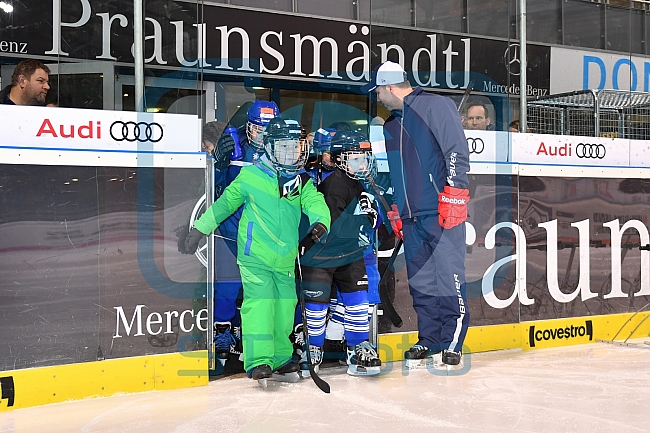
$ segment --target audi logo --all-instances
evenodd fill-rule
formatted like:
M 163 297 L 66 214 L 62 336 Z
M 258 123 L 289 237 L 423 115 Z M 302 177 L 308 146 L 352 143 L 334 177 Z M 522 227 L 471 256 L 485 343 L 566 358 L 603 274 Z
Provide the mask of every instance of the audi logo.
M 470 154 L 481 154 L 484 150 L 485 146 L 484 141 L 480 138 L 467 138 L 467 141 L 470 152 Z
M 115 121 L 110 128 L 110 135 L 115 141 L 142 142 L 147 142 L 147 141 L 155 143 L 160 141 L 163 136 L 163 129 L 160 124 L 153 122 L 151 123 L 127 121 L 129 122 Z
M 606 154 L 606 148 L 603 144 L 599 144 L 579 143 L 576 148 L 576 156 L 579 158 L 586 158 L 603 159 Z

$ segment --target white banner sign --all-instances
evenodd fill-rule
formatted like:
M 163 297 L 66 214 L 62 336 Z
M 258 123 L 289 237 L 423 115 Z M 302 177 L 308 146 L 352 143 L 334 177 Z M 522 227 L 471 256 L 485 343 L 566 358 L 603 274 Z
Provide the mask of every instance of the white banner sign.
M 470 162 L 505 162 L 509 161 L 509 145 L 511 133 L 505 132 L 485 131 L 471 130 L 464 130 L 470 153 Z
M 200 148 L 201 123 L 196 116 L 173 114 L 128 112 L 0 105 L 0 122 L 2 133 L 0 148 L 3 163 L 53 165 L 83 165 L 138 166 L 205 167 L 204 156 Z
M 512 134 L 512 160 L 518 163 L 564 165 L 595 166 L 599 167 L 612 166 L 628 166 L 630 161 L 630 140 L 596 137 L 562 136 L 539 134 L 518 134 Z
M 551 52 L 550 85 L 551 94 L 590 89 L 609 89 L 644 92 L 649 92 L 650 82 L 650 58 L 571 49 L 552 47 Z

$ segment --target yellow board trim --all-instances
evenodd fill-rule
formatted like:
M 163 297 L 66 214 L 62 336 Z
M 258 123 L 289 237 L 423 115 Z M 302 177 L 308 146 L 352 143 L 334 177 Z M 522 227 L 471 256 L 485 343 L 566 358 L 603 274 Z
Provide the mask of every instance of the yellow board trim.
M 644 337 L 650 335 L 650 319 L 644 320 L 649 316 L 650 312 L 644 312 L 635 315 L 632 313 L 547 320 L 497 325 L 470 327 L 467 333 L 463 349 L 464 353 L 477 353 L 497 350 L 514 349 L 533 350 L 545 348 L 591 343 L 601 340 L 611 340 L 619 330 L 625 325 L 624 329 L 617 335 L 617 341 L 632 338 Z M 381 334 L 378 339 L 379 355 L 383 362 L 402 361 L 404 352 L 417 342 L 417 333 L 413 332 Z M 574 327 L 586 327 L 586 321 L 591 322 L 592 334 L 591 341 L 588 337 L 578 335 L 569 338 L 559 337 L 557 330 Z M 535 333 L 541 331 L 541 341 L 536 340 L 533 348 L 530 344 L 530 330 L 532 326 Z M 638 324 L 642 325 L 630 337 L 630 333 Z M 545 336 L 549 336 L 548 340 L 544 340 Z
M 14 386 L 14 405 L 8 408 L 8 399 L 0 400 L 0 412 L 21 408 L 81 399 L 91 397 L 103 397 L 121 393 L 132 393 L 157 390 L 163 390 L 208 385 L 207 351 L 188 352 L 115 359 L 83 363 L 8 371 L 0 373 L 0 378 L 12 378 Z
M 6 384 L 10 377 L 14 385 L 14 405 L 8 408 L 8 399 L 0 399 L 0 412 L 21 408 L 93 397 L 103 397 L 117 394 L 183 388 L 208 385 L 208 351 L 189 352 L 116 359 L 92 362 L 0 372 L 0 377 Z M 617 341 L 648 336 L 650 332 L 650 312 L 636 314 L 632 313 L 560 319 L 475 327 L 469 328 L 463 349 L 464 353 L 475 353 L 508 349 L 533 350 L 594 342 L 598 340 L 611 340 L 620 329 L 624 327 L 617 337 Z M 383 334 L 379 336 L 379 353 L 383 362 L 403 361 L 403 353 L 417 342 L 417 332 Z M 558 329 L 585 327 L 587 321 L 591 322 L 591 340 L 585 335 L 559 339 Z M 534 348 L 530 344 L 530 333 L 531 327 L 542 336 L 540 341 L 535 340 Z M 640 324 L 639 328 L 631 335 L 632 330 Z M 544 340 L 544 330 L 549 338 Z

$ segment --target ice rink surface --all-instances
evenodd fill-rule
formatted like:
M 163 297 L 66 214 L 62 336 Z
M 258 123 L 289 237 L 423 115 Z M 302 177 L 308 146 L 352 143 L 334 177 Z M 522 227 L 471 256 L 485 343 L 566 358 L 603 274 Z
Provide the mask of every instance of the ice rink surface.
M 400 363 L 388 364 L 382 375 L 372 378 L 347 376 L 344 367 L 326 369 L 321 376 L 331 384 L 332 394 L 324 394 L 309 380 L 294 384 L 270 384 L 267 392 L 260 389 L 257 383 L 244 377 L 222 379 L 198 388 L 124 395 L 70 402 L 0 413 L 0 432 L 43 433 L 74 432 L 156 432 L 220 433 L 227 432 L 292 432 L 327 433 L 424 431 L 465 432 L 650 432 L 650 350 L 596 343 L 587 345 L 535 351 L 501 351 L 472 355 L 467 373 L 459 376 L 442 376 L 423 370 L 406 373 Z

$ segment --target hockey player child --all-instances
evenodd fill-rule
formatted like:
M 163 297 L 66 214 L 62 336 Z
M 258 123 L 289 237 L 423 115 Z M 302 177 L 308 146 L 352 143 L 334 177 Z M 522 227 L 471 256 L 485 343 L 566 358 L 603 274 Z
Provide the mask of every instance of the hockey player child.
M 242 208 L 222 222 L 218 229 L 219 235 L 215 241 L 214 251 L 216 280 L 214 284 L 214 353 L 218 363 L 215 373 L 221 374 L 231 353 L 241 355 L 241 322 L 236 303 L 241 297 L 241 277 L 236 263 L 237 253 L 236 243 L 238 224 L 241 217 Z M 273 118 L 279 115 L 278 106 L 273 102 L 255 100 L 247 112 L 247 121 L 239 132 L 233 127 L 217 121 L 207 123 L 203 129 L 202 146 L 208 155 L 215 159 L 215 199 L 219 198 L 225 188 L 236 177 L 243 166 L 249 165 L 257 154 L 255 150 L 248 151 L 250 142 L 258 140 L 254 148 L 263 151 L 262 136 L 262 129 Z M 179 252 L 186 253 L 184 246 L 185 237 L 179 237 Z
M 358 177 L 374 163 L 369 142 L 363 135 L 350 131 L 336 131 L 319 130 L 313 141 L 322 154 L 318 190 L 323 193 L 332 217 L 332 227 L 325 242 L 316 244 L 307 237 L 301 244 L 302 283 L 309 333 L 309 348 L 315 371 L 322 361 L 322 350 L 324 342 L 327 311 L 329 305 L 331 289 L 334 284 L 338 288 L 344 308 L 344 330 L 347 347 L 348 375 L 374 375 L 379 373 L 381 362 L 374 347 L 368 342 L 369 325 L 368 320 L 368 285 L 363 254 L 370 241 L 366 232 L 376 229 L 379 219 L 372 197 L 365 191 Z M 303 376 L 310 375 L 306 352 L 302 352 L 301 367 Z
M 295 261 L 298 249 L 298 228 L 302 211 L 306 214 L 312 226 L 311 235 L 316 241 L 327 234 L 330 223 L 329 211 L 321 194 L 317 191 L 308 175 L 297 175 L 304 164 L 308 154 L 306 142 L 300 140 L 300 125 L 294 120 L 275 118 L 269 122 L 263 133 L 265 153 L 254 165 L 243 167 L 240 173 L 226 189 L 221 197 L 198 219 L 186 240 L 186 249 L 191 252 L 195 251 L 203 235 L 211 233 L 225 219 L 243 205 L 243 211 L 238 230 L 238 262 L 243 284 L 243 301 L 241 309 L 244 367 L 249 377 L 264 382 L 269 378 L 287 379 L 285 375 L 297 378 L 298 365 L 291 361 L 292 347 L 288 337 L 292 329 L 296 299 Z
M 218 362 L 223 366 L 231 353 L 241 353 L 241 333 L 240 316 L 237 311 L 237 301 L 241 296 L 242 283 L 239 270 L 236 263 L 237 255 L 237 246 L 236 242 L 239 222 L 242 214 L 242 207 L 221 223 L 218 229 L 222 237 L 215 240 L 215 272 L 217 279 L 215 286 L 214 324 L 215 330 L 214 334 L 215 356 Z M 274 102 L 255 100 L 247 112 L 247 121 L 244 127 L 245 131 L 238 132 L 232 127 L 225 129 L 234 136 L 234 148 L 230 156 L 230 160 L 220 192 L 235 179 L 242 167 L 249 165 L 263 152 L 262 131 L 272 118 L 279 116 L 278 107 Z M 216 174 L 215 179 L 220 175 Z

